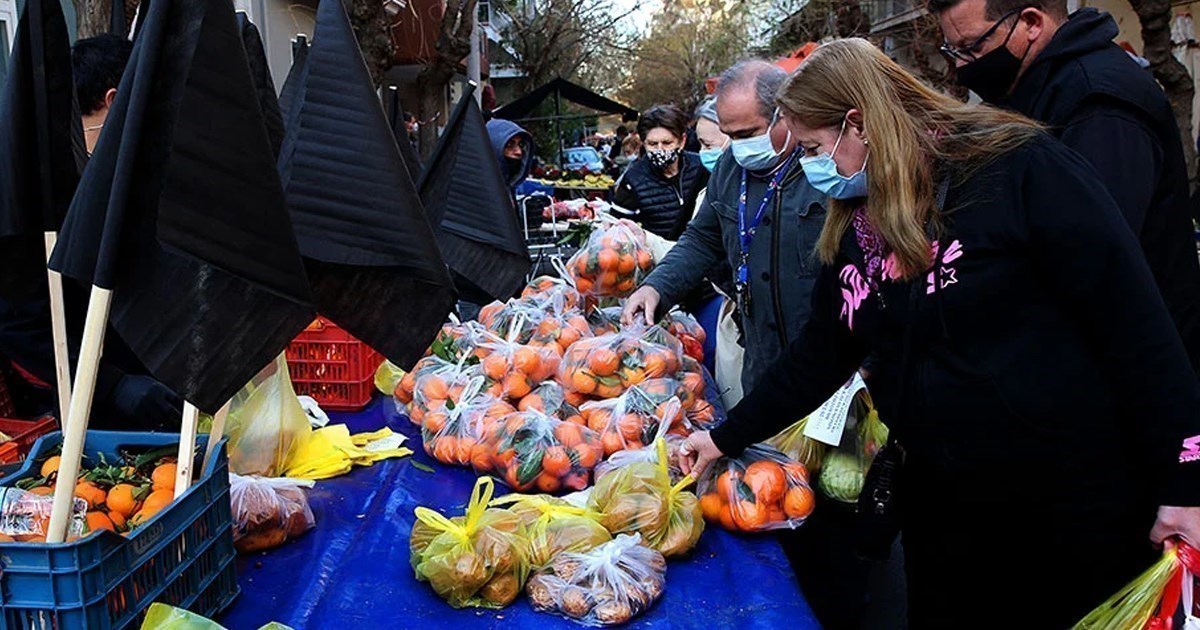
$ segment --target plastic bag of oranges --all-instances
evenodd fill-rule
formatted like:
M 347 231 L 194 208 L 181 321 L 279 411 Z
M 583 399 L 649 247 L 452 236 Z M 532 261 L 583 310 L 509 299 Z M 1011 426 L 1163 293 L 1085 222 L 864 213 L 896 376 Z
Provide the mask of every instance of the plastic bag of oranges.
M 576 290 L 583 296 L 627 298 L 649 274 L 654 265 L 653 255 L 642 228 L 630 221 L 622 219 L 601 222 L 599 227 L 593 231 L 584 245 L 566 264 L 574 278 Z
M 571 279 L 557 278 L 549 276 L 539 276 L 531 281 L 523 290 L 520 296 L 522 301 L 533 303 L 549 313 L 554 314 L 560 314 L 572 310 L 581 310 L 582 299 Z
M 559 380 L 568 390 L 599 398 L 614 398 L 621 395 L 626 389 L 649 379 L 661 378 L 675 374 L 681 367 L 679 342 L 659 327 L 648 328 L 635 326 L 618 333 L 604 335 L 579 341 L 569 348 L 560 365 Z
M 448 518 L 428 508 L 418 506 L 410 540 L 410 557 L 417 579 L 430 582 L 436 593 L 456 608 L 471 606 L 489 608 L 501 608 L 511 603 L 519 594 L 529 572 L 529 545 L 524 525 L 519 517 L 509 510 L 488 507 L 493 497 L 494 483 L 490 477 L 482 477 L 477 480 L 464 516 Z
M 450 402 L 444 407 L 429 410 L 422 416 L 421 431 L 424 449 L 431 457 L 444 464 L 470 466 L 479 443 L 482 420 L 496 401 L 493 397 L 481 394 L 485 378 L 477 376 L 468 383 L 458 403 Z M 511 409 L 510 405 L 504 404 L 502 409 Z
M 494 383 L 500 383 L 498 390 L 504 397 L 515 401 L 523 398 L 530 394 L 536 385 L 552 377 L 557 371 L 562 354 L 557 345 L 545 346 L 536 346 L 504 339 L 486 330 L 479 330 L 477 334 L 477 343 L 481 357 L 480 365 L 484 375 Z
M 586 318 L 578 311 L 569 311 L 557 315 L 547 315 L 536 327 L 530 339 L 530 345 L 547 346 L 551 344 L 563 353 L 573 344 L 583 338 L 595 336 Z
M 584 426 L 573 422 L 564 422 L 537 411 L 517 412 L 492 422 L 488 422 L 482 438 L 492 457 L 492 469 L 509 487 L 518 492 L 538 492 L 550 494 L 566 491 L 578 491 L 588 487 L 593 469 L 601 459 L 602 451 L 598 434 Z
M 611 626 L 624 624 L 646 611 L 661 597 L 665 587 L 666 560 L 662 554 L 644 546 L 639 536 L 623 535 L 587 553 L 570 552 L 562 554 L 532 577 L 526 587 L 532 607 L 536 610 L 560 615 L 588 626 Z
M 519 516 L 526 528 L 530 544 L 530 562 L 535 571 L 545 567 L 558 555 L 565 552 L 586 552 L 611 540 L 611 535 L 599 522 L 599 515 L 586 509 L 548 495 L 530 495 L 512 494 L 493 500 L 493 505 L 506 507 Z
M 674 393 L 678 383 L 672 379 L 653 379 L 631 387 L 617 398 L 585 403 L 579 411 L 589 428 L 600 433 L 605 458 L 625 449 L 640 449 L 652 443 L 660 435 L 673 434 L 685 436 L 689 433 L 684 418 L 682 405 Z
M 659 439 L 654 445 L 657 455 L 654 461 L 636 461 L 607 473 L 598 479 L 588 498 L 588 507 L 601 514 L 601 522 L 613 535 L 639 533 L 647 545 L 669 557 L 683 555 L 694 547 L 704 529 L 704 523 L 697 496 L 686 489 L 696 480 L 689 475 L 677 483 L 672 483 L 669 468 L 669 457 L 665 440 Z
M 422 358 L 405 378 L 412 377 L 412 398 L 408 406 L 408 414 L 411 421 L 416 424 L 421 425 L 425 414 L 432 410 L 446 409 L 447 403 L 460 401 L 466 386 L 472 379 L 481 375 L 482 371 L 479 365 L 468 361 L 469 357 L 465 357 L 457 362 L 451 362 L 436 356 Z
M 566 391 L 558 382 L 550 380 L 542 383 L 534 388 L 531 393 L 517 401 L 516 406 L 519 411 L 538 411 L 561 420 L 585 425 L 584 419 L 578 406 L 586 403 L 587 399 L 576 393 Z
M 478 315 L 478 325 L 499 337 L 518 343 L 529 343 L 542 320 L 551 316 L 537 304 L 531 301 L 511 299 L 504 303 L 497 301 L 483 307 Z
M 620 332 L 622 327 L 621 320 L 621 307 L 618 306 L 614 307 L 607 307 L 592 309 L 587 314 L 587 320 L 595 336 Z
M 681 342 L 684 354 L 702 363 L 704 359 L 703 345 L 707 336 L 706 331 L 694 317 L 678 310 L 672 310 L 666 316 L 661 323 L 663 327 Z
M 239 552 L 246 553 L 273 548 L 299 536 L 315 526 L 315 519 L 303 488 L 312 488 L 312 480 L 243 476 L 230 473 L 230 497 L 232 513 L 234 545 Z
M 706 519 L 732 531 L 756 532 L 777 529 L 793 529 L 800 526 L 811 513 L 815 504 L 815 496 L 809 485 L 807 468 L 770 447 L 757 445 L 749 447 L 739 458 L 721 458 L 708 470 L 699 485 L 701 509 Z

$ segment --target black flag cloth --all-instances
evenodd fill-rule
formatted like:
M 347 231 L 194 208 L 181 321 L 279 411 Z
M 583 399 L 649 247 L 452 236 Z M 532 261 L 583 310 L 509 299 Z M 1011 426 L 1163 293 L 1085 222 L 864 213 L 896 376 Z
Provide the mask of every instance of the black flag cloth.
M 383 97 L 384 107 L 395 139 L 406 167 L 414 183 L 420 179 L 422 168 L 421 162 L 407 129 L 398 89 L 393 86 L 384 91 Z
M 402 161 L 341 0 L 321 0 L 313 40 L 302 68 L 285 118 L 286 135 L 278 167 L 301 251 L 304 257 L 317 309 L 398 365 L 408 367 L 421 357 L 454 304 L 453 284 L 413 184 Z
M 156 0 L 151 3 L 103 133 L 78 186 L 50 266 L 85 283 L 114 291 L 110 324 L 157 378 L 203 411 L 214 412 L 279 353 L 312 318 L 311 295 L 274 166 L 274 161 L 230 0 Z
M 296 99 L 305 70 L 309 46 L 306 37 L 300 35 L 293 43 L 293 62 L 285 79 L 278 98 L 278 105 L 284 120 L 288 118 L 291 107 Z
M 437 227 L 439 243 L 447 262 L 454 273 L 456 287 L 465 298 L 480 302 L 511 297 L 520 287 L 531 265 L 515 209 L 490 140 L 482 114 L 472 94 L 467 93 L 457 105 L 421 180 L 420 193 L 432 223 Z
M 255 86 L 268 135 L 273 152 L 277 157 L 280 150 L 284 131 L 281 113 L 262 40 L 258 29 L 243 12 L 238 12 L 237 16 L 243 43 L 248 61 L 252 78 Z
M 11 56 L 7 80 L 0 95 L 0 296 L 19 299 L 45 287 L 45 260 L 43 232 L 59 230 L 76 188 L 84 156 L 81 122 L 75 99 L 70 43 L 65 19 L 58 0 L 28 0 L 24 5 Z

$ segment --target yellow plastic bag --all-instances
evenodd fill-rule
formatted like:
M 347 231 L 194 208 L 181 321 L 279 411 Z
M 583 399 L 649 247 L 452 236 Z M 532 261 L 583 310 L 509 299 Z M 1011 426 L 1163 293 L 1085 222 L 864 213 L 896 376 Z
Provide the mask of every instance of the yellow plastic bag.
M 530 544 L 530 564 L 535 571 L 548 565 L 555 557 L 564 552 L 584 553 L 611 540 L 611 535 L 599 521 L 600 515 L 583 507 L 574 506 L 564 500 L 547 495 L 533 495 L 511 494 L 491 501 L 493 506 L 506 506 L 521 519 L 526 528 Z
M 660 437 L 655 445 L 658 455 L 655 461 L 637 461 L 607 473 L 597 482 L 588 499 L 589 508 L 601 514 L 601 522 L 612 535 L 639 533 L 645 545 L 670 557 L 683 555 L 694 547 L 704 529 L 704 521 L 697 496 L 686 490 L 696 479 L 689 475 L 677 484 L 671 484 L 666 443 Z
M 151 604 L 140 630 L 226 630 L 225 627 L 195 613 L 158 602 Z M 293 630 L 289 627 L 276 622 L 272 622 L 263 626 L 258 630 Z
M 227 422 L 228 448 L 231 472 L 244 475 L 255 474 L 268 477 L 287 476 L 286 469 L 300 451 L 306 448 L 312 432 L 309 421 L 298 400 L 289 377 L 285 356 L 281 355 L 265 368 L 248 384 L 234 396 Z
M 1148 627 L 1148 623 L 1158 610 L 1168 584 L 1181 568 L 1177 548 L 1167 548 L 1163 555 L 1152 567 L 1116 593 L 1074 626 L 1072 630 L 1121 630 L 1132 629 L 1139 630 Z M 1175 611 L 1170 610 L 1166 612 L 1168 622 Z
M 386 359 L 378 368 L 374 376 L 374 384 L 377 390 L 386 396 L 393 396 L 396 388 L 407 372 L 388 361 Z
M 482 477 L 477 480 L 464 516 L 450 519 L 428 508 L 418 507 L 415 511 L 416 518 L 410 539 L 411 560 L 418 580 L 429 581 L 437 594 L 455 608 L 469 607 L 504 608 L 518 596 L 529 573 L 529 543 L 523 521 L 510 510 L 487 507 L 493 498 L 494 482 L 491 477 Z
M 826 453 L 826 446 L 822 443 L 804 435 L 809 418 L 805 417 L 765 443 L 774 447 L 795 461 L 805 466 L 811 475 L 817 475 L 820 471 L 821 465 Z

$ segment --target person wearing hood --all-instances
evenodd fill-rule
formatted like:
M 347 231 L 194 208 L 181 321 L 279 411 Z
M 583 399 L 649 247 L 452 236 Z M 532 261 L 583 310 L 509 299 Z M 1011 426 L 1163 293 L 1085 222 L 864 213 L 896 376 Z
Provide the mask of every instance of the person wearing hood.
M 501 119 L 492 119 L 486 123 L 489 136 L 498 161 L 510 190 L 514 191 L 528 176 L 533 164 L 534 144 L 532 135 L 514 122 Z
M 702 166 L 698 154 L 684 150 L 687 130 L 687 115 L 675 105 L 657 105 L 644 112 L 639 119 L 637 131 L 644 149 L 644 156 L 632 162 L 616 186 L 613 200 L 616 205 L 632 213 L 632 218 L 650 232 L 669 240 L 678 239 L 694 213 L 698 194 L 707 184 L 709 172 Z
M 1048 126 L 1050 132 L 1085 158 L 1094 167 L 1137 237 L 1196 371 L 1200 373 L 1200 271 L 1193 232 L 1187 171 L 1181 136 L 1168 99 L 1154 79 L 1114 42 L 1119 27 L 1111 15 L 1087 7 L 1068 16 L 1067 0 L 929 0 L 928 9 L 938 17 L 945 40 L 942 51 L 957 68 L 958 81 L 989 103 L 1014 110 Z

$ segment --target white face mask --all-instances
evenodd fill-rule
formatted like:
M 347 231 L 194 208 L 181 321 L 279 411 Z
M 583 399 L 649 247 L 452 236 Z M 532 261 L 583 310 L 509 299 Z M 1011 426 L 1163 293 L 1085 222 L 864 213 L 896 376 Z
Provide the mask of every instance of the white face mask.
M 736 162 L 747 170 L 759 172 L 768 170 L 775 166 L 782 154 L 781 150 L 775 149 L 771 137 L 772 130 L 779 118 L 779 112 L 776 108 L 765 134 L 748 138 L 730 141 L 730 149 Z M 785 148 L 791 139 L 791 133 L 789 128 L 787 139 L 784 144 Z

